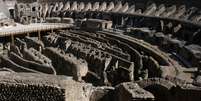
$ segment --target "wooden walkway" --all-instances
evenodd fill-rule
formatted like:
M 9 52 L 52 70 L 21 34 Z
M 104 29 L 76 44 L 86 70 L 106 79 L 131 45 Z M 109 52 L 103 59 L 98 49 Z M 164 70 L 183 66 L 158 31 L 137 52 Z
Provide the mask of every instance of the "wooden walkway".
M 73 26 L 72 24 L 58 23 L 34 23 L 36 24 L 24 25 L 19 25 L 12 27 L 4 28 L 0 29 L 0 37 L 11 36 L 22 34 L 25 34 L 34 32 L 47 31 L 51 31 L 56 29 L 60 29 L 69 28 Z

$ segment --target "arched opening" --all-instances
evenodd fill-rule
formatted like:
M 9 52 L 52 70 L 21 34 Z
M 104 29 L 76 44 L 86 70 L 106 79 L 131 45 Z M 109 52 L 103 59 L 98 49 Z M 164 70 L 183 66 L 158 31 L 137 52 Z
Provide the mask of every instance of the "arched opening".
M 14 16 L 14 9 L 9 9 L 10 16 L 13 20 Z
M 155 85 L 150 85 L 144 88 L 146 90 L 152 93 L 155 97 L 155 101 L 171 101 L 171 94 L 168 88 L 167 88 L 163 86 L 158 84 L 153 84 Z

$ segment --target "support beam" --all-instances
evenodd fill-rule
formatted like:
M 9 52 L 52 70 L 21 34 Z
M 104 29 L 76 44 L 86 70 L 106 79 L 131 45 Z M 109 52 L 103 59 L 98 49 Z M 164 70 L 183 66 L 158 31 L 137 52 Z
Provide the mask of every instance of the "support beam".
M 14 45 L 15 44 L 14 41 L 14 34 L 11 34 L 11 44 Z
M 161 31 L 164 31 L 164 24 L 163 20 L 160 20 L 161 27 Z
M 29 32 L 28 34 L 27 32 L 27 36 L 30 36 Z
M 121 26 L 125 24 L 123 15 L 120 20 L 121 20 Z
M 38 40 L 41 40 L 41 31 L 38 31 Z

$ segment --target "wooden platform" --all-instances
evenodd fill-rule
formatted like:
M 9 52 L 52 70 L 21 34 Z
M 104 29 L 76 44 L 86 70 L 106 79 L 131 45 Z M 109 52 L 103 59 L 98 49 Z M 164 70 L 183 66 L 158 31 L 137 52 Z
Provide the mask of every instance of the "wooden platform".
M 45 31 L 49 31 L 57 29 L 60 29 L 69 28 L 73 26 L 72 24 L 58 23 L 34 23 L 36 24 L 24 25 L 19 25 L 11 27 L 5 28 L 0 29 L 0 37 L 10 36 L 14 35 L 25 34 L 34 32 Z

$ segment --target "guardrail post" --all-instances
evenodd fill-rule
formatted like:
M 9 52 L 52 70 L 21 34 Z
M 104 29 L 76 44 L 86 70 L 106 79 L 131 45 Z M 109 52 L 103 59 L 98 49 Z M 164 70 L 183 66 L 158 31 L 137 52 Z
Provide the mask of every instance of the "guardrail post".
M 15 44 L 14 41 L 14 34 L 11 34 L 11 44 L 14 45 Z
M 51 32 L 52 34 L 54 31 L 52 27 Z
M 27 32 L 27 36 L 30 36 L 29 32 L 28 34 Z
M 41 31 L 39 29 L 38 34 L 38 40 L 41 40 Z

